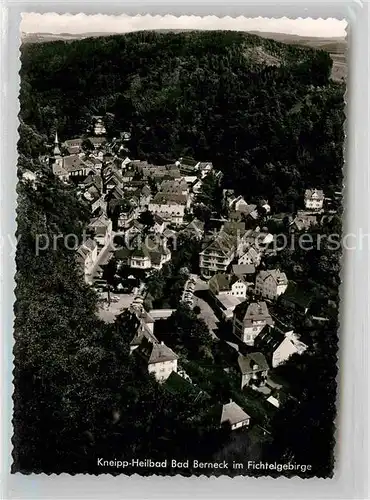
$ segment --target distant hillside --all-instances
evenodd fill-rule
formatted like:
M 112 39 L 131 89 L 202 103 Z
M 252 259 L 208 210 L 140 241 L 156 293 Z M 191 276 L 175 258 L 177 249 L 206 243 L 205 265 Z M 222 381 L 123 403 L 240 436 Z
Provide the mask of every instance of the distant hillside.
M 346 50 L 347 46 L 346 38 L 334 38 L 306 37 L 290 34 L 286 34 L 254 31 L 249 33 L 275 40 L 283 43 L 300 45 L 328 51 L 333 61 L 332 78 L 337 81 L 347 78 L 347 73 Z M 59 40 L 66 41 L 80 40 L 85 38 L 109 36 L 116 33 L 98 32 L 88 32 L 86 33 L 76 34 L 62 33 L 58 34 L 46 33 L 22 33 L 22 43 L 41 43 Z M 155 30 L 161 33 L 194 31 L 196 30 L 176 29 L 174 30 Z
M 327 51 L 330 55 L 333 61 L 332 78 L 338 81 L 347 78 L 347 68 L 348 70 L 346 59 L 347 42 L 345 38 L 332 38 L 310 37 L 305 37 L 296 35 L 264 32 L 251 32 L 262 37 L 272 39 L 284 43 L 306 46 Z

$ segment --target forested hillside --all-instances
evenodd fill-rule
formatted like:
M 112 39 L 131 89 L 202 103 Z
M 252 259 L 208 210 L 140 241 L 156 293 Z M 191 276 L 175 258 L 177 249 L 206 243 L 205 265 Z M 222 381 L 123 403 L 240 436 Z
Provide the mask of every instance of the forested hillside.
M 301 197 L 304 185 L 323 186 L 328 194 L 341 185 L 344 104 L 343 99 L 344 85 L 329 80 L 332 62 L 327 52 L 285 44 L 253 35 L 231 32 L 199 32 L 167 34 L 141 32 L 100 38 L 92 38 L 68 43 L 60 41 L 41 44 L 28 44 L 22 47 L 21 119 L 39 133 L 51 138 L 57 126 L 61 139 L 84 133 L 92 115 L 112 112 L 116 116 L 108 131 L 113 135 L 119 130 L 132 130 L 131 157 L 147 158 L 163 163 L 185 155 L 210 160 L 225 173 L 225 183 L 250 198 L 267 197 L 275 209 L 287 208 Z

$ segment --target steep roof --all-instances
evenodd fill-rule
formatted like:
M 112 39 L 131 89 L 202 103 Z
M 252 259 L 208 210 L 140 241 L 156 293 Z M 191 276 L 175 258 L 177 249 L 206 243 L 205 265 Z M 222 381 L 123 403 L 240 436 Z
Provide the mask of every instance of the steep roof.
M 63 167 L 67 172 L 71 172 L 80 170 L 89 166 L 77 155 L 70 155 L 68 156 L 63 157 Z
M 313 300 L 313 294 L 308 293 L 304 288 L 293 281 L 289 281 L 288 286 L 283 296 L 284 301 L 288 301 L 302 308 L 308 308 Z
M 227 291 L 230 290 L 230 285 L 231 277 L 228 275 L 224 273 L 219 273 L 212 276 L 212 277 L 209 281 L 209 287 L 211 291 L 215 294 L 217 294 L 223 291 Z
M 313 189 L 307 189 L 305 192 L 305 199 L 310 199 L 314 198 L 316 199 L 323 200 L 324 199 L 324 195 L 323 190 Z
M 238 423 L 243 422 L 250 419 L 250 416 L 238 405 L 232 401 L 223 405 L 222 410 L 221 416 L 220 423 L 221 424 L 228 422 L 232 425 L 234 425 Z
M 273 269 L 271 270 L 263 270 L 259 272 L 258 277 L 260 278 L 264 281 L 270 277 L 272 277 L 277 284 L 284 283 L 288 283 L 287 277 L 285 273 L 280 271 L 279 269 Z
M 254 352 L 248 354 L 244 356 L 239 354 L 238 360 L 238 364 L 241 371 L 243 375 L 260 371 L 265 371 L 269 369 L 268 364 L 264 355 L 260 352 Z
M 222 231 L 216 235 L 209 244 L 201 253 L 207 254 L 215 252 L 216 253 L 220 253 L 224 255 L 230 256 L 235 250 L 236 245 L 235 238 L 228 234 Z
M 163 343 L 152 343 L 146 340 L 148 339 L 143 339 L 142 343 L 138 349 L 138 355 L 149 364 L 153 364 L 163 362 L 177 360 L 178 356 L 168 347 Z
M 254 274 L 256 270 L 254 265 L 251 265 L 248 264 L 244 265 L 233 265 L 232 267 L 233 274 L 240 277 L 248 274 Z
M 253 302 L 251 303 L 247 300 L 235 307 L 234 314 L 239 321 L 243 322 L 246 327 L 256 321 L 266 321 L 267 324 L 272 325 L 273 323 L 272 319 L 269 313 L 266 302 L 263 301 L 259 302 Z
M 154 197 L 152 201 L 151 200 L 151 204 L 165 205 L 167 204 L 171 205 L 175 204 L 182 205 L 186 205 L 187 199 L 186 195 L 171 193 L 158 192 Z

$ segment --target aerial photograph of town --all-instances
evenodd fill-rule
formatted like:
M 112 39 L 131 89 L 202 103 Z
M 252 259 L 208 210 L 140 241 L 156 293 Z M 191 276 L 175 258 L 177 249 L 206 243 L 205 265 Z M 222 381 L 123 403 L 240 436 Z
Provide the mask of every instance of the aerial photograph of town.
M 323 40 L 321 44 L 264 34 L 225 30 L 189 30 L 150 30 L 118 34 L 54 37 L 24 35 L 21 47 L 18 184 L 14 369 L 13 472 L 167 475 L 216 475 L 332 477 L 334 466 L 338 327 L 342 217 L 345 68 L 343 58 L 345 39 Z

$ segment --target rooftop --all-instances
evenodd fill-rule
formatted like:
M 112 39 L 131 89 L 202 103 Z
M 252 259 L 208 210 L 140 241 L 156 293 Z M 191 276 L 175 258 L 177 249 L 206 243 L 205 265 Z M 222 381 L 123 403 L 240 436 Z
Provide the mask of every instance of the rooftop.
M 245 374 L 254 373 L 258 371 L 265 371 L 269 369 L 268 364 L 264 355 L 260 352 L 253 352 L 255 353 L 250 353 L 244 356 L 240 354 L 238 358 L 238 363 L 242 374 L 245 375 Z
M 221 424 L 228 422 L 232 425 L 245 421 L 251 418 L 239 405 L 232 401 L 223 405 L 220 423 Z

